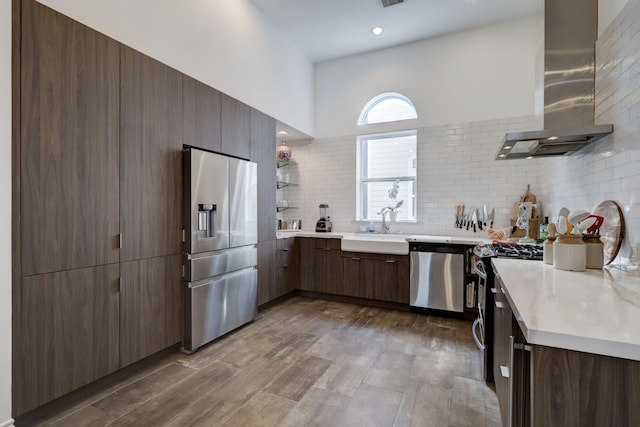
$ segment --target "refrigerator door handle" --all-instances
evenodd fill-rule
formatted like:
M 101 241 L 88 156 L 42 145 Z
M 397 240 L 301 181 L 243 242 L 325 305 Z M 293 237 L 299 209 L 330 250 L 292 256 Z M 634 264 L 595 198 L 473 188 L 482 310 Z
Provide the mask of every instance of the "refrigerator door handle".
M 213 209 L 209 212 L 209 224 L 208 237 L 216 238 L 217 236 L 217 212 L 216 205 L 213 205 Z

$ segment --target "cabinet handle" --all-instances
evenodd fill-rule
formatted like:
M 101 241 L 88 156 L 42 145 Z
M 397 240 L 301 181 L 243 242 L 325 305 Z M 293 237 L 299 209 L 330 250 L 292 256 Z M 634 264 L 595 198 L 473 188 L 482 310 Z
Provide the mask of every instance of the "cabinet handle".
M 123 245 L 123 240 L 122 233 L 119 233 L 118 236 L 118 248 L 121 249 L 122 249 Z
M 287 252 L 290 250 L 288 249 L 282 249 L 283 252 Z
M 510 374 L 509 367 L 502 365 L 500 365 L 500 369 L 502 377 L 506 378 L 510 378 Z
M 394 263 L 397 261 L 393 260 L 387 260 L 384 262 L 389 263 Z
M 362 258 L 352 257 L 354 258 L 350 258 L 355 261 L 360 261 L 361 259 Z
M 504 308 L 504 304 L 502 302 L 498 301 L 495 302 L 495 307 L 499 309 L 503 309 Z
M 118 292 L 121 293 L 122 291 L 122 279 L 121 275 L 118 279 Z

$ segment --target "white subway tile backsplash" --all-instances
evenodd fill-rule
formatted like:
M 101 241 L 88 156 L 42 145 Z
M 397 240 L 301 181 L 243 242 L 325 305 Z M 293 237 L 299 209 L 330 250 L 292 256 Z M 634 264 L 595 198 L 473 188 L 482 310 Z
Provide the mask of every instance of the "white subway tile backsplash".
M 401 222 L 392 226 L 392 231 L 401 229 L 408 233 L 425 233 L 455 235 L 473 235 L 473 231 L 454 229 L 454 205 L 459 204 L 481 206 L 485 203 L 498 209 L 496 224 L 508 226 L 512 207 L 530 183 L 535 193 L 539 178 L 537 161 L 494 161 L 500 142 L 507 131 L 530 130 L 534 125 L 534 117 L 517 117 L 510 119 L 501 119 L 463 123 L 418 129 L 417 223 Z M 300 186 L 285 188 L 286 198 L 300 206 L 296 213 L 303 221 L 303 228 L 312 230 L 318 217 L 318 204 L 326 201 L 329 205 L 335 231 L 357 231 L 360 225 L 356 220 L 356 135 L 343 137 L 291 143 L 293 157 L 298 163 L 296 172 L 291 172 L 291 179 L 298 179 Z

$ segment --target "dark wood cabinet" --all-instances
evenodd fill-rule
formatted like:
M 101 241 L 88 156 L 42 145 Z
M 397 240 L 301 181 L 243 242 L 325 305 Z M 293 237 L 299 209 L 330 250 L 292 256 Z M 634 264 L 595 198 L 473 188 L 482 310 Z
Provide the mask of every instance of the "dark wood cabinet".
M 314 281 L 314 291 L 329 294 L 342 295 L 341 276 L 340 239 L 330 238 L 315 238 Z
M 371 299 L 409 304 L 409 263 L 387 255 L 384 259 L 375 259 L 367 258 L 362 260 L 362 280 L 364 284 L 366 297 Z
M 123 367 L 175 344 L 181 341 L 182 279 L 182 255 L 172 255 L 170 256 L 121 263 L 120 324 L 120 367 Z
M 410 272 L 408 256 L 387 255 L 377 254 L 342 252 L 342 295 L 400 303 L 409 305 L 409 278 Z
M 22 279 L 20 288 L 22 305 L 21 316 L 21 334 L 18 340 L 20 348 L 14 349 L 13 414 L 21 414 L 117 370 L 119 366 L 119 294 L 118 290 L 119 264 L 108 265 L 26 277 Z
M 502 420 L 504 425 L 509 425 L 509 377 L 512 375 L 510 361 L 510 338 L 514 333 L 512 326 L 512 311 L 500 286 L 499 278 L 496 278 L 496 286 L 492 291 L 494 294 L 494 322 L 493 341 L 494 345 L 493 364 L 493 371 L 496 389 L 497 394 L 500 406 Z
M 277 260 L 277 240 L 269 240 L 265 241 L 259 242 L 257 246 L 258 250 L 258 305 L 262 305 L 270 301 L 277 287 L 277 270 L 276 266 Z
M 20 166 L 14 173 L 20 173 L 21 249 L 21 272 L 24 276 L 118 262 L 119 205 L 118 152 L 119 110 L 119 43 L 86 27 L 34 1 L 23 1 L 22 6 L 21 83 Z
M 314 291 L 316 287 L 315 285 L 316 281 L 315 271 L 316 239 L 312 238 L 299 238 L 298 246 L 299 248 L 299 289 L 307 291 Z
M 274 240 L 276 237 L 276 209 L 275 205 L 276 199 L 275 177 L 276 173 L 276 150 L 275 141 L 276 123 L 274 119 L 252 108 L 251 113 L 251 160 L 257 163 L 258 187 L 258 241 Z
M 126 261 L 181 253 L 182 246 L 182 81 L 182 75 L 175 70 L 126 46 L 121 46 L 121 114 L 120 157 L 121 225 L 122 239 L 121 260 Z
M 362 279 L 362 259 L 360 254 L 355 254 L 347 255 L 343 253 L 341 260 L 342 268 L 341 278 L 342 288 L 342 295 L 361 298 L 366 298 L 366 292 L 365 283 Z
M 297 288 L 297 255 L 295 243 L 295 238 L 290 238 L 278 239 L 277 244 L 277 292 L 275 298 L 285 295 Z
M 533 345 L 531 349 L 531 388 L 534 393 L 531 403 L 531 425 L 538 427 L 553 425 L 564 426 L 574 425 L 613 426 L 636 426 L 640 415 L 640 362 L 636 361 L 543 346 Z
M 183 75 L 183 119 L 182 123 L 183 129 L 182 142 L 187 145 L 221 153 L 221 96 L 220 92 L 188 76 Z
M 221 149 L 222 153 L 246 159 L 251 159 L 251 108 L 247 105 L 225 94 L 221 94 Z

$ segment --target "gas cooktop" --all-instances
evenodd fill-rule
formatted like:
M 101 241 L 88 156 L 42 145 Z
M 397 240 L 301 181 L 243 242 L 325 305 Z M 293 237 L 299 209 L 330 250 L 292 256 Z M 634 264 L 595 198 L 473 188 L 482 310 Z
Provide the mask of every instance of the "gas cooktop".
M 543 247 L 538 245 L 503 243 L 492 243 L 490 244 L 477 245 L 474 249 L 474 254 L 479 257 L 502 257 L 535 260 L 543 260 Z

